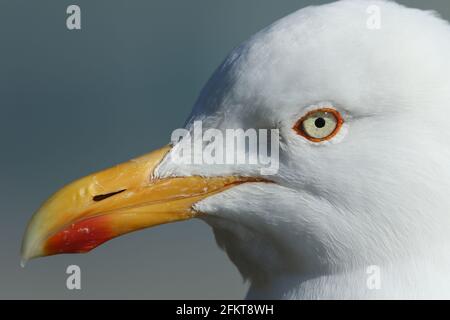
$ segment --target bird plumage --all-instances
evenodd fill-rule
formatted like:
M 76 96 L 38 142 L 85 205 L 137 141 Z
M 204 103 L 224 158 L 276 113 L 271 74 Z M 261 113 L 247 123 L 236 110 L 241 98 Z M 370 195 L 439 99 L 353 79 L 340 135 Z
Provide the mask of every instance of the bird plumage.
M 433 12 L 411 9 L 389 1 L 345 0 L 330 4 L 304 8 L 272 24 L 232 51 L 203 89 L 186 126 L 189 130 L 195 120 L 202 120 L 204 128 L 276 128 L 280 130 L 280 166 L 278 174 L 269 177 L 275 184 L 244 184 L 203 200 L 194 206 L 206 215 L 201 217 L 212 226 L 217 241 L 250 284 L 248 298 L 450 298 L 450 196 L 450 128 L 448 124 L 450 101 L 450 25 Z M 293 124 L 308 111 L 323 105 L 335 107 L 345 117 L 345 125 L 337 137 L 322 143 L 313 143 L 297 135 L 292 129 Z M 167 157 L 156 170 L 158 177 L 196 175 L 206 176 L 237 175 L 259 175 L 258 169 L 236 165 L 178 165 Z M 373 290 L 367 286 L 367 266 L 380 266 L 381 288 Z M 380 29 L 372 29 L 367 26 L 369 4 L 380 8 Z

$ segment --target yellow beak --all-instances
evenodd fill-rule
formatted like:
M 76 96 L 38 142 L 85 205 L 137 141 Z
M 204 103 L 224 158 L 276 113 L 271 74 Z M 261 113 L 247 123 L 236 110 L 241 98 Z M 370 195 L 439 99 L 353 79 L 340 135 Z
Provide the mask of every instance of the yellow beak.
M 154 170 L 171 148 L 167 146 L 148 154 L 108 169 L 80 179 L 64 187 L 49 198 L 33 216 L 25 233 L 22 245 L 22 257 L 25 261 L 35 257 L 64 253 L 80 253 L 87 252 L 106 241 L 129 232 L 165 223 L 188 219 L 200 214 L 191 207 L 197 202 L 240 183 L 260 181 L 260 179 L 240 177 L 213 177 L 207 178 L 196 176 L 167 178 L 161 179 L 152 178 Z

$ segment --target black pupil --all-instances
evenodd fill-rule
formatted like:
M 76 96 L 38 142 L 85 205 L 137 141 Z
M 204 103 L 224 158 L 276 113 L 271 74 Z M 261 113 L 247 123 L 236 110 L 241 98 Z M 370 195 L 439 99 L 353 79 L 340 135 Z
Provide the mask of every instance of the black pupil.
M 315 122 L 314 121 L 316 127 L 319 128 L 323 128 L 325 126 L 326 122 L 324 118 L 320 117 L 316 119 Z

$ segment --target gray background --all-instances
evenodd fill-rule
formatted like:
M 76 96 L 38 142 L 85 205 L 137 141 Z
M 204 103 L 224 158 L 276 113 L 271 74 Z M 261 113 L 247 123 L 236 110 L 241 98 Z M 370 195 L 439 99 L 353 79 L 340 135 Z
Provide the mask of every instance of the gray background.
M 200 221 L 170 224 L 130 234 L 108 242 L 87 255 L 63 255 L 30 261 L 25 270 L 19 267 L 19 253 L 22 234 L 30 215 L 51 193 L 71 180 L 147 152 L 168 142 L 172 130 L 182 126 L 199 91 L 215 68 L 232 48 L 269 23 L 307 5 L 324 3 L 330 1 L 208 0 L 146 0 L 114 1 L 110 0 L 38 1 L 0 0 L 0 298 L 149 298 L 153 299 L 172 298 L 243 298 L 247 289 L 237 271 L 216 245 L 209 227 Z M 82 9 L 82 31 L 68 31 L 65 25 L 67 5 L 77 3 Z M 82 291 L 70 291 L 65 288 L 66 266 L 76 264 L 82 268 Z M 449 0 L 422 1 L 399 1 L 417 7 L 437 10 L 445 17 L 450 18 Z

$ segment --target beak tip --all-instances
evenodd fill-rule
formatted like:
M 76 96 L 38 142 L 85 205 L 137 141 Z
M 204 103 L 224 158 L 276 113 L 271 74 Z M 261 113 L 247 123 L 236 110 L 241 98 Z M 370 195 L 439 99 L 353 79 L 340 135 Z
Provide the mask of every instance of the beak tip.
M 21 249 L 21 259 L 20 264 L 22 268 L 24 268 L 27 262 L 32 259 L 37 257 L 42 256 L 42 255 L 41 251 L 37 245 L 38 242 L 31 239 L 30 234 L 27 232 L 23 239 Z
M 23 269 L 30 260 L 43 256 L 45 254 L 42 254 L 39 250 L 35 250 L 33 247 L 32 249 L 24 250 L 22 248 L 20 263 L 20 265 Z
M 28 261 L 28 259 L 27 259 L 23 257 L 22 256 L 20 263 L 21 268 L 25 268 L 26 265 Z

